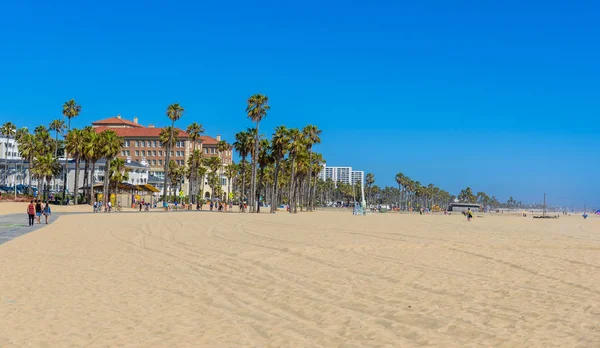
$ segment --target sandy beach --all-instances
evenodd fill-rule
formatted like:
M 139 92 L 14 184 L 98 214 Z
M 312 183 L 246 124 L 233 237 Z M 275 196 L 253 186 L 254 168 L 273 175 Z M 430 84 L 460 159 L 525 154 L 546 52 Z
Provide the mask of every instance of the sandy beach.
M 600 219 L 594 216 L 584 221 L 579 215 L 544 221 L 512 216 L 483 216 L 468 224 L 461 216 L 388 214 L 357 217 L 341 212 L 320 212 L 291 215 L 284 213 L 260 215 L 186 212 L 159 213 L 81 214 L 61 216 L 54 224 L 0 245 L 0 347 L 414 347 L 600 347 Z

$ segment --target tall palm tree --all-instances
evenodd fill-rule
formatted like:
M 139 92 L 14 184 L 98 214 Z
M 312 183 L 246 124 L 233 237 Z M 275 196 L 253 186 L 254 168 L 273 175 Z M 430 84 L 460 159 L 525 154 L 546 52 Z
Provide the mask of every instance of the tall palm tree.
M 375 178 L 374 174 L 370 173 L 367 173 L 365 179 L 365 186 L 367 193 L 367 199 L 370 205 L 372 202 L 372 189 L 375 182 Z
M 71 130 L 67 133 L 66 142 L 66 148 L 69 153 L 73 156 L 75 162 L 74 185 L 74 204 L 77 205 L 78 203 L 78 188 L 79 184 L 78 180 L 79 178 L 80 160 L 82 156 L 84 147 L 84 132 L 76 128 Z
M 56 119 L 51 122 L 49 126 L 49 130 L 55 132 L 55 151 L 54 156 L 57 157 L 58 151 L 58 137 L 66 128 L 66 126 L 64 120 Z
M 106 160 L 104 172 L 103 203 L 106 204 L 108 200 L 109 181 L 111 162 L 120 152 L 123 144 L 123 138 L 119 137 L 114 131 L 110 130 L 106 130 L 100 133 L 99 146 L 99 151 Z
M 62 112 L 63 116 L 68 119 L 67 131 L 70 131 L 71 123 L 71 119 L 72 119 L 78 116 L 82 109 L 81 105 L 77 104 L 75 100 L 71 99 L 63 104 Z M 68 154 L 65 150 L 65 162 L 63 174 L 63 192 L 62 196 L 64 202 L 65 200 L 66 191 L 67 185 L 68 163 Z
M 170 149 L 174 147 L 177 142 L 179 138 L 179 130 L 172 127 L 173 126 L 169 126 L 162 129 L 159 135 L 160 140 L 162 148 L 166 149 L 166 158 L 170 158 L 170 154 L 171 150 Z M 165 164 L 165 179 L 168 175 L 168 166 L 171 164 Z M 163 202 L 166 201 L 166 196 L 163 195 Z M 167 192 L 167 186 L 164 187 L 164 192 Z
M 61 167 L 56 158 L 51 153 L 47 153 L 35 157 L 34 161 L 34 165 L 33 174 L 40 180 L 45 180 L 45 189 L 42 191 L 44 192 L 43 199 L 46 200 L 49 185 L 53 177 L 60 173 Z
M 192 156 L 188 159 L 189 173 L 189 196 L 191 200 L 190 203 L 195 203 L 196 193 L 196 179 L 197 169 L 199 165 L 199 158 L 201 157 L 201 151 L 198 152 L 200 155 L 196 155 L 196 146 L 201 134 L 205 132 L 202 125 L 194 122 L 187 127 L 187 131 L 189 139 L 192 143 Z
M 239 170 L 238 166 L 234 163 L 229 164 L 225 169 L 225 176 L 227 177 L 228 181 L 228 190 L 230 194 L 228 196 L 228 202 L 231 203 L 232 182 L 236 177 Z
M 196 177 L 200 179 L 201 181 L 201 185 L 199 193 L 200 193 L 200 199 L 203 200 L 204 198 L 204 192 L 205 178 L 208 171 L 208 170 L 204 165 L 203 167 L 202 162 L 197 169 Z
M 49 125 L 49 130 L 55 132 L 55 148 L 54 157 L 57 158 L 58 156 L 58 150 L 59 142 L 58 138 L 59 134 L 62 134 L 66 128 L 66 126 L 64 120 L 58 119 L 54 119 Z M 54 188 L 56 185 L 56 183 L 54 183 Z M 55 176 L 54 179 L 55 181 Z
M 5 159 L 6 159 L 4 175 L 4 183 L 5 185 L 7 180 L 8 164 L 8 144 L 10 139 L 14 137 L 15 137 L 17 128 L 16 127 L 12 122 L 6 122 L 0 128 L 0 132 L 5 138 L 6 136 L 5 147 Z
M 162 199 L 164 203 L 166 201 L 167 187 L 169 170 L 170 158 L 170 153 L 173 136 L 175 129 L 175 122 L 181 118 L 185 109 L 177 103 L 168 106 L 166 111 L 166 115 L 172 122 L 171 126 L 169 139 L 166 150 L 167 152 L 165 160 L 164 179 L 164 187 Z
M 241 158 L 242 183 L 241 198 L 241 203 L 243 208 L 243 202 L 245 198 L 246 194 L 246 161 L 246 157 L 250 154 L 251 144 L 253 140 L 249 132 L 238 132 L 235 136 L 235 141 L 233 145 L 234 148 L 238 153 Z
M 271 145 L 268 139 L 260 139 L 259 146 L 258 157 L 257 161 L 260 167 L 260 173 L 257 182 L 257 194 L 255 198 L 258 202 L 256 211 L 260 213 L 260 200 L 261 192 L 264 188 L 264 178 L 266 169 L 273 161 L 271 154 Z
M 118 187 L 120 183 L 125 182 L 129 180 L 129 169 L 127 168 L 124 160 L 120 158 L 112 158 L 110 165 L 109 181 L 114 184 L 114 191 L 116 195 L 118 192 Z
M 28 162 L 28 185 L 31 186 L 31 182 L 32 172 L 31 173 L 33 159 L 36 154 L 36 148 L 37 146 L 34 135 L 29 133 L 25 133 L 20 137 L 19 142 L 19 151 L 21 156 L 24 160 Z
M 320 134 L 323 132 L 314 125 L 308 125 L 303 128 L 303 134 L 305 138 L 305 141 L 309 155 L 309 163 L 312 162 L 312 149 L 313 145 L 321 143 Z M 309 193 L 311 192 L 310 187 L 310 179 L 309 181 L 308 190 L 309 210 L 314 210 L 314 205 L 312 195 Z M 308 174 L 309 180 L 312 175 L 312 166 L 309 166 L 309 172 Z
M 87 125 L 82 131 L 83 142 L 82 149 L 81 158 L 84 159 L 85 166 L 84 167 L 84 179 L 83 184 L 85 197 L 89 204 L 92 204 L 93 178 L 93 174 L 95 170 L 95 163 L 101 158 L 101 154 L 99 154 L 99 149 L 98 142 L 99 136 L 93 128 Z
M 256 179 L 257 157 L 257 153 L 259 144 L 259 125 L 261 120 L 265 118 L 270 108 L 268 104 L 268 96 L 260 94 L 255 94 L 247 99 L 247 107 L 246 109 L 247 115 L 252 121 L 256 123 L 256 134 L 254 138 L 254 144 L 252 160 L 251 194 L 252 200 L 250 204 L 252 212 L 256 212 L 255 200 L 256 194 Z
M 288 150 L 290 144 L 290 140 L 288 130 L 285 126 L 281 125 L 276 128 L 272 138 L 271 144 L 272 150 L 272 156 L 275 163 L 273 188 L 271 208 L 270 212 L 274 214 L 279 204 L 278 200 L 279 174 L 281 167 L 281 162 Z
M 218 172 L 221 167 L 221 160 L 217 157 L 209 157 L 205 159 L 205 164 L 210 170 L 209 176 L 212 178 L 208 180 L 211 187 L 212 195 L 214 198 L 218 191 L 217 186 L 221 187 L 220 186 L 220 181 L 218 177 Z M 219 185 L 214 185 L 217 184 Z
M 289 152 L 289 159 L 291 163 L 290 182 L 290 193 L 289 197 L 290 205 L 290 213 L 293 213 L 296 209 L 296 202 L 294 198 L 295 194 L 296 186 L 296 161 L 302 150 L 303 146 L 303 137 L 301 132 L 297 128 L 293 128 L 288 130 L 288 136 L 290 141 Z

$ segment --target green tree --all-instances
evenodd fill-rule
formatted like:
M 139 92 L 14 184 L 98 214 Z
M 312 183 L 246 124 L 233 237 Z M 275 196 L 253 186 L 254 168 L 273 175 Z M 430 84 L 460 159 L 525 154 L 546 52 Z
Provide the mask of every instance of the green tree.
M 241 200 L 243 202 L 246 197 L 246 157 L 249 155 L 252 145 L 251 146 L 253 140 L 251 135 L 248 131 L 238 132 L 235 136 L 235 141 L 233 145 L 234 148 L 238 153 L 241 158 L 242 185 L 241 196 Z M 242 202 L 242 207 L 243 209 L 243 204 Z
M 164 173 L 164 185 L 162 201 L 166 201 L 167 187 L 169 170 L 170 160 L 170 155 L 171 147 L 173 143 L 173 136 L 175 129 L 175 122 L 181 118 L 185 109 L 177 103 L 168 106 L 166 112 L 166 116 L 172 121 L 169 138 L 167 142 L 166 155 Z
M 110 168 L 109 179 L 110 183 L 114 185 L 114 193 L 118 195 L 118 190 L 119 184 L 125 182 L 129 180 L 129 168 L 127 168 L 124 160 L 120 158 L 113 158 L 110 162 Z
M 8 144 L 10 139 L 15 137 L 17 128 L 16 127 L 12 122 L 5 122 L 0 128 L 0 132 L 2 136 L 6 138 L 5 143 L 5 157 L 7 160 L 5 164 L 4 179 L 4 183 L 6 186 L 7 182 L 8 162 Z
M 41 154 L 34 159 L 33 175 L 39 180 L 45 180 L 45 185 L 43 200 L 46 200 L 47 197 L 48 187 L 54 176 L 58 175 L 61 169 L 60 165 L 55 157 L 50 153 Z
M 459 201 L 465 203 L 476 203 L 477 199 L 476 195 L 475 195 L 470 187 L 466 187 L 468 188 L 461 190 L 461 191 L 458 196 Z
M 268 96 L 260 94 L 255 94 L 248 99 L 246 111 L 247 115 L 252 121 L 256 123 L 256 134 L 254 138 L 254 144 L 252 160 L 251 196 L 252 200 L 250 203 L 251 211 L 256 213 L 256 201 L 255 203 L 256 192 L 257 159 L 257 155 L 259 139 L 259 129 L 260 121 L 265 118 L 270 108 L 268 104 Z
M 75 162 L 74 185 L 74 204 L 77 205 L 78 203 L 78 195 L 80 160 L 83 153 L 84 145 L 84 132 L 76 128 L 68 131 L 66 138 L 66 149 L 73 157 Z
M 202 125 L 194 122 L 187 127 L 188 138 L 192 143 L 192 153 L 188 160 L 188 166 L 190 170 L 188 171 L 189 179 L 189 196 L 191 200 L 190 203 L 195 203 L 197 188 L 197 173 L 200 162 L 202 155 L 201 151 L 196 150 L 196 146 L 201 139 L 200 137 L 204 130 Z
M 308 159 L 309 163 L 312 162 L 312 149 L 315 144 L 320 144 L 321 142 L 320 136 L 322 131 L 318 129 L 316 125 L 307 125 L 302 130 L 305 140 L 305 144 L 307 148 L 308 154 Z M 307 194 L 307 198 L 309 203 L 308 207 L 309 211 L 314 209 L 314 204 L 313 200 L 311 196 L 310 178 L 312 177 L 312 166 L 309 166 L 308 176 L 309 180 L 307 187 L 308 191 Z
M 123 143 L 123 139 L 117 135 L 114 131 L 110 130 L 105 130 L 100 134 L 99 145 L 99 150 L 102 155 L 106 160 L 104 172 L 103 199 L 103 203 L 107 204 L 109 199 L 108 195 L 109 191 L 109 179 L 111 167 L 111 163 L 114 158 L 120 153 Z
M 278 190 L 279 186 L 279 175 L 281 167 L 281 162 L 284 158 L 288 150 L 290 143 L 289 133 L 287 128 L 283 125 L 277 127 L 272 137 L 271 146 L 272 144 L 272 156 L 275 164 L 274 173 L 273 192 L 270 212 L 273 213 L 275 212 L 279 204 L 279 194 Z
M 68 120 L 67 130 L 70 131 L 71 127 L 71 120 L 79 115 L 82 109 L 81 105 L 77 104 L 75 100 L 71 99 L 63 104 L 62 112 L 63 116 L 67 118 Z M 67 183 L 68 163 L 68 152 L 65 152 L 65 163 L 63 173 L 63 200 L 66 194 Z M 77 186 L 77 183 L 74 185 Z

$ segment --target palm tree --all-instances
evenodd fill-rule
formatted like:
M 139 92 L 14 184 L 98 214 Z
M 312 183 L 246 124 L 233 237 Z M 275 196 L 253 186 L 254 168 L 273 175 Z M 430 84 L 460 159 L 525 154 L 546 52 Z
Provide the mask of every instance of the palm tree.
M 209 157 L 205 159 L 205 164 L 210 170 L 209 177 L 209 185 L 211 188 L 212 193 L 211 197 L 215 197 L 217 193 L 217 186 L 220 187 L 220 180 L 218 180 L 218 172 L 221 166 L 221 160 L 217 157 Z
M 252 213 L 256 211 L 255 203 L 256 191 L 256 178 L 257 156 L 259 137 L 259 125 L 261 120 L 265 118 L 270 108 L 268 104 L 268 98 L 266 95 L 256 94 L 248 98 L 246 111 L 249 118 L 256 123 L 256 134 L 254 140 L 254 146 L 252 160 L 251 194 L 252 200 L 250 203 Z
M 60 170 L 61 170 L 60 165 L 55 157 L 51 153 L 47 153 L 35 157 L 34 163 L 34 167 L 33 171 L 35 176 L 40 180 L 46 180 L 43 199 L 46 200 L 49 185 L 53 177 L 59 174 Z
M 309 156 L 309 163 L 312 162 L 312 149 L 313 145 L 321 143 L 320 134 L 323 132 L 316 127 L 317 126 L 312 125 L 308 125 L 303 128 L 303 133 Z M 312 201 L 310 186 L 310 180 L 309 180 L 308 189 L 308 194 L 307 194 L 309 202 L 309 210 L 314 210 L 314 205 Z M 309 179 L 312 176 L 312 166 L 309 166 L 309 170 L 308 175 Z
M 177 142 L 179 138 L 179 130 L 172 127 L 173 126 L 169 126 L 162 129 L 159 135 L 160 142 L 162 147 L 166 150 L 166 158 L 169 159 L 170 157 L 170 150 Z M 166 179 L 169 173 L 168 168 L 170 164 L 165 163 L 165 171 L 164 173 Z M 163 193 L 163 202 L 166 201 L 166 197 Z M 164 192 L 167 192 L 167 186 L 164 187 Z M 165 185 L 167 184 L 165 181 Z
M 49 128 L 50 131 L 55 131 L 55 148 L 54 157 L 57 158 L 58 156 L 58 148 L 59 142 L 58 138 L 59 134 L 62 134 L 66 128 L 66 126 L 64 120 L 56 119 L 50 123 Z M 54 183 L 54 188 L 56 185 L 56 183 Z
M 100 150 L 99 142 L 100 138 L 94 129 L 86 127 L 84 130 L 84 142 L 82 152 L 82 156 L 85 160 L 84 181 L 84 186 L 87 190 L 86 195 L 89 204 L 92 204 L 93 200 L 93 191 L 95 167 L 98 160 L 102 158 L 102 154 Z M 91 169 L 89 165 L 91 162 Z
M 289 194 L 290 208 L 290 213 L 295 212 L 296 210 L 295 189 L 296 191 L 295 182 L 296 180 L 295 175 L 296 169 L 295 169 L 297 157 L 300 155 L 303 148 L 303 142 L 304 140 L 301 132 L 297 128 L 293 128 L 288 130 L 288 136 L 290 140 L 289 154 L 289 158 L 291 163 L 290 196 Z
M 233 163 L 232 163 L 225 168 L 225 176 L 227 177 L 228 181 L 228 190 L 230 194 L 232 191 L 232 182 L 237 175 L 239 169 L 237 165 Z M 228 202 L 231 203 L 231 195 L 229 195 L 228 198 Z
M 110 166 L 109 181 L 114 184 L 114 191 L 116 195 L 118 192 L 118 185 L 123 182 L 129 181 L 129 170 L 126 166 L 124 160 L 120 158 L 113 158 L 111 161 Z
M 200 164 L 198 168 L 197 169 L 196 177 L 201 179 L 200 198 L 202 201 L 204 198 L 204 192 L 205 178 L 208 171 L 208 169 Z
M 106 160 L 104 172 L 103 203 L 107 205 L 108 199 L 109 181 L 111 162 L 120 152 L 123 144 L 123 139 L 117 135 L 114 131 L 110 130 L 106 130 L 100 133 L 99 146 L 99 151 Z
M 367 173 L 365 179 L 365 187 L 367 191 L 367 198 L 370 204 L 372 203 L 372 188 L 375 182 L 375 179 L 374 174 L 370 173 Z
M 83 153 L 84 145 L 84 132 L 76 128 L 71 130 L 67 133 L 66 142 L 66 148 L 68 152 L 72 155 L 75 161 L 74 186 L 74 204 L 77 205 L 78 203 L 78 191 L 79 181 L 78 183 L 79 176 L 80 160 Z
M 36 143 L 35 138 L 31 133 L 26 133 L 21 136 L 19 140 L 19 151 L 22 158 L 28 162 L 28 185 L 31 186 L 31 182 L 32 172 L 31 173 L 33 159 L 36 154 L 36 148 L 37 144 Z
M 171 145 L 172 145 L 173 134 L 175 130 L 175 122 L 180 119 L 185 109 L 177 103 L 168 106 L 166 112 L 166 116 L 172 121 L 169 138 L 167 145 L 166 151 L 167 151 L 165 162 L 164 177 L 164 187 L 162 199 L 164 203 L 166 201 L 167 187 L 169 170 Z
M 81 107 L 73 98 L 63 104 L 63 108 L 62 112 L 63 116 L 67 118 L 68 122 L 67 131 L 70 131 L 70 124 L 72 119 L 78 116 L 81 111 Z M 66 193 L 67 184 L 68 162 L 68 154 L 69 153 L 65 152 L 65 163 L 63 177 L 63 202 L 64 200 Z M 77 184 L 74 185 L 77 186 Z
M 246 158 L 250 151 L 252 140 L 250 133 L 242 131 L 236 134 L 235 137 L 236 140 L 233 145 L 234 148 L 238 153 L 241 158 L 242 183 L 241 200 L 242 208 L 245 196 L 246 182 L 246 169 Z
M 273 190 L 271 207 L 270 212 L 274 214 L 279 204 L 278 198 L 279 174 L 281 167 L 281 162 L 288 150 L 290 143 L 289 133 L 287 128 L 283 125 L 277 127 L 273 135 L 271 143 L 272 149 L 272 156 L 275 163 L 274 176 Z
M 204 132 L 203 125 L 194 122 L 187 127 L 187 131 L 189 139 L 192 143 L 193 147 L 192 152 L 192 156 L 188 159 L 191 160 L 188 165 L 190 169 L 189 172 L 189 195 L 191 200 L 190 203 L 195 203 L 196 193 L 196 177 L 197 171 L 199 164 L 199 158 L 201 157 L 201 151 L 198 152 L 200 155 L 196 155 L 196 149 L 197 141 L 200 140 L 200 135 Z
M 55 132 L 55 151 L 54 156 L 57 157 L 58 151 L 58 137 L 66 128 L 66 126 L 64 120 L 56 119 L 51 122 L 49 126 L 49 130 Z
M 259 213 L 260 211 L 260 200 L 261 192 L 264 187 L 264 179 L 265 169 L 271 164 L 273 160 L 271 154 L 271 146 L 269 140 L 265 139 L 261 139 L 259 145 L 258 157 L 257 161 L 260 166 L 260 170 L 259 179 L 257 182 L 257 197 L 254 199 L 258 201 L 256 212 Z
M 7 180 L 8 164 L 8 147 L 9 139 L 15 136 L 16 134 L 16 126 L 11 122 L 6 122 L 0 128 L 0 132 L 5 138 L 6 136 L 5 149 L 5 157 L 6 161 L 4 174 L 4 183 L 5 185 Z

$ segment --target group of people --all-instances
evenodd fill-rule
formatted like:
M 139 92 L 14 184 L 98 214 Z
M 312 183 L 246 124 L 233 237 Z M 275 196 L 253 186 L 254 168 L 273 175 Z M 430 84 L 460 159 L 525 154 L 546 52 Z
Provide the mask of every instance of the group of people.
M 51 209 L 47 201 L 43 207 L 41 200 L 31 200 L 27 208 L 28 222 L 28 226 L 33 226 L 37 218 L 37 224 L 41 224 L 41 219 L 43 215 L 45 218 L 45 223 L 48 224 L 49 219 L 51 215 Z
M 95 213 L 99 213 L 103 211 L 103 207 L 105 213 L 109 213 L 112 212 L 114 207 L 113 208 L 112 203 L 113 202 L 109 201 L 105 204 L 97 201 L 93 203 L 93 212 Z M 117 211 L 121 211 L 122 208 L 120 200 L 116 206 Z

